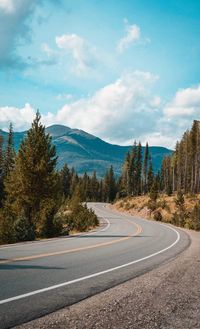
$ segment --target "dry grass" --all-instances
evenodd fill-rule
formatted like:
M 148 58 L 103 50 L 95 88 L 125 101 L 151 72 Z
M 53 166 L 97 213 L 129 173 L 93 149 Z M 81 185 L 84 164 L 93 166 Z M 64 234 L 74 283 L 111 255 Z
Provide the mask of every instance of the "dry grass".
M 145 195 L 146 196 L 131 197 L 127 197 L 123 199 L 117 201 L 113 206 L 115 208 L 121 211 L 127 212 L 133 215 L 140 215 L 141 217 L 148 218 L 153 218 L 153 211 L 150 211 L 147 206 L 149 200 L 149 196 Z M 157 200 L 157 206 L 156 210 L 160 212 L 164 221 L 166 222 L 170 222 L 173 214 L 176 210 L 176 203 L 175 205 L 176 194 L 169 196 L 163 194 L 162 193 Z M 184 196 L 185 200 L 185 205 L 186 211 L 191 212 L 194 206 L 199 199 L 200 201 L 200 194 L 195 196 L 191 195 L 186 195 Z

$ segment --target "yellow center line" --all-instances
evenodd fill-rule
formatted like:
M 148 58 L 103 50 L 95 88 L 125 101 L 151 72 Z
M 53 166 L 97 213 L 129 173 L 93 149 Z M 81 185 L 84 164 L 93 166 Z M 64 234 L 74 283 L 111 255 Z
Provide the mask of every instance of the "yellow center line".
M 4 264 L 21 261 L 26 261 L 31 260 L 48 257 L 59 255 L 60 255 L 82 251 L 96 248 L 103 247 L 114 244 L 130 239 L 131 237 L 138 236 L 142 231 L 142 227 L 134 222 L 131 221 L 126 218 L 126 222 L 127 221 L 135 226 L 137 229 L 136 233 L 133 235 L 131 235 L 131 234 L 125 237 L 115 240 L 98 244 L 93 245 L 91 246 L 81 247 L 73 249 L 58 251 L 49 253 L 45 253 L 36 255 L 21 257 L 11 259 L 0 261 L 0 264 Z

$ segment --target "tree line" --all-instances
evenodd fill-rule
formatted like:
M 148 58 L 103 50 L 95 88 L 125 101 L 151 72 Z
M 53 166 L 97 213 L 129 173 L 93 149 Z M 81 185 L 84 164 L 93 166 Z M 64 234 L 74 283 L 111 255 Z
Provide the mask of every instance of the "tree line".
M 164 158 L 160 172 L 154 173 L 149 147 L 147 142 L 143 155 L 141 143 L 134 142 L 132 149 L 127 154 L 123 163 L 121 177 L 115 177 L 113 167 L 109 168 L 103 178 L 98 178 L 95 170 L 91 177 L 86 172 L 83 176 L 78 175 L 74 168 L 69 168 L 66 163 L 61 170 L 57 170 L 57 160 L 56 149 L 52 142 L 51 136 L 45 132 L 45 127 L 41 123 L 41 117 L 38 111 L 31 127 L 21 144 L 18 153 L 15 152 L 14 145 L 12 124 L 10 124 L 7 142 L 0 135 L 0 242 L 13 242 L 21 240 L 29 240 L 42 237 L 50 237 L 63 233 L 63 227 L 70 229 L 84 230 L 93 225 L 98 225 L 98 221 L 94 214 L 81 204 L 88 201 L 111 202 L 122 197 L 144 195 L 148 193 L 152 200 L 156 199 L 159 192 L 166 193 L 170 195 L 175 191 L 181 191 L 185 193 L 200 193 L 200 121 L 194 121 L 191 129 L 185 132 L 181 141 L 176 143 L 176 148 L 173 154 Z M 68 208 L 68 215 L 61 211 Z M 82 218 L 81 222 L 76 219 Z
M 169 195 L 176 191 L 180 190 L 184 193 L 190 193 L 195 194 L 200 192 L 200 121 L 194 120 L 193 124 L 191 129 L 186 131 L 180 141 L 176 143 L 175 150 L 171 156 L 168 156 L 163 159 L 161 171 L 162 182 L 161 183 L 161 191 L 165 192 Z

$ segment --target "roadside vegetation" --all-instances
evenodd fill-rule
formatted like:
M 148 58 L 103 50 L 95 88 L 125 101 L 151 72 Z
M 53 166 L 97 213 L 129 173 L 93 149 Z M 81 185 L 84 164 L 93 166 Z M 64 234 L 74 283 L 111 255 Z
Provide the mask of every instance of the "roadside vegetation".
M 31 240 L 56 236 L 74 231 L 84 231 L 89 229 L 98 225 L 98 220 L 96 216 L 86 205 L 82 205 L 82 200 L 78 195 L 76 179 L 77 176 L 73 170 L 70 172 L 66 165 L 60 173 L 56 168 L 57 159 L 55 146 L 52 145 L 51 138 L 45 131 L 45 127 L 41 124 L 39 111 L 26 137 L 21 144 L 18 153 L 15 154 L 13 142 L 13 134 L 12 125 L 10 125 L 9 132 L 9 136 L 5 146 L 0 135 L 0 243 L 11 243 L 21 241 Z M 68 213 L 63 214 L 66 208 Z
M 39 111 L 27 135 L 21 143 L 19 150 L 16 155 L 14 150 L 12 125 L 10 125 L 8 138 L 5 142 L 0 135 L 0 243 L 9 243 L 48 237 L 52 237 L 72 232 L 85 231 L 98 225 L 98 219 L 92 210 L 88 209 L 86 203 L 90 201 L 107 202 L 115 203 L 117 208 L 134 213 L 139 213 L 144 216 L 158 221 L 162 221 L 200 231 L 200 122 L 195 120 L 190 131 L 185 132 L 181 141 L 176 143 L 176 148 L 173 154 L 164 158 L 160 171 L 154 173 L 148 142 L 143 153 L 141 143 L 134 142 L 132 149 L 127 154 L 122 169 L 121 176 L 116 178 L 112 166 L 108 169 L 103 178 L 97 177 L 95 170 L 91 177 L 86 173 L 82 176 L 78 175 L 74 168 L 69 168 L 66 163 L 61 170 L 57 171 L 57 157 L 55 147 L 52 143 L 50 135 L 45 133 L 45 127 L 41 124 Z
M 200 194 L 196 195 L 185 195 L 180 197 L 180 194 L 175 193 L 169 197 L 167 194 L 159 194 L 157 200 L 152 202 L 152 201 L 148 195 L 143 195 L 135 197 L 128 197 L 115 201 L 117 202 L 112 206 L 122 212 L 127 212 L 133 215 L 137 215 L 141 217 L 171 224 L 181 227 L 184 227 L 189 229 L 200 230 Z
M 116 208 L 134 213 L 138 213 L 145 217 L 160 221 L 171 223 L 178 226 L 196 230 L 200 230 L 200 121 L 194 120 L 191 130 L 185 132 L 180 142 L 177 142 L 175 150 L 173 154 L 164 158 L 162 163 L 161 170 L 155 174 L 152 167 L 151 157 L 148 151 L 148 143 L 142 161 L 141 160 L 140 142 L 137 146 L 135 142 L 131 153 L 128 153 L 124 164 L 120 183 L 122 183 L 118 192 L 119 199 L 116 203 Z

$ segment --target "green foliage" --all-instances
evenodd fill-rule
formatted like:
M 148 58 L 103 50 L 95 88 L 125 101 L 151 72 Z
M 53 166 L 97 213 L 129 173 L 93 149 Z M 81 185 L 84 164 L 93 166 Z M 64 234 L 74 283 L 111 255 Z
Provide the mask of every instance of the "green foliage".
M 183 193 L 180 189 L 177 193 L 177 198 L 176 196 L 175 203 L 176 205 L 179 210 L 183 210 L 185 202 Z
M 199 232 L 200 228 L 200 202 L 197 202 L 194 207 L 191 213 L 190 217 L 191 218 L 187 220 L 186 225 L 186 226 L 191 229 L 198 230 Z
M 3 138 L 0 134 L 0 209 L 3 205 L 4 191 L 3 177 L 4 163 L 3 155 L 4 157 L 3 150 Z
M 38 223 L 36 229 L 36 234 L 40 237 L 46 237 L 48 238 L 60 235 L 62 231 L 62 223 L 60 219 L 56 214 L 58 210 L 58 209 L 55 202 L 51 199 L 46 199 L 48 200 L 44 200 L 41 204 L 41 210 L 39 214 L 39 218 Z
M 53 236 L 56 230 L 54 226 L 53 218 L 59 207 L 61 202 L 60 184 L 59 177 L 55 169 L 57 160 L 55 147 L 51 143 L 51 137 L 45 133 L 45 128 L 40 122 L 40 115 L 38 111 L 34 120 L 31 128 L 28 132 L 26 137 L 22 142 L 13 168 L 9 167 L 9 173 L 5 180 L 5 184 L 6 198 L 4 206 L 6 212 L 8 212 L 10 217 L 15 219 L 13 222 L 14 228 L 16 220 L 17 237 L 21 236 L 23 240 L 30 233 L 25 233 L 24 238 L 20 228 L 24 226 L 24 230 L 27 229 L 26 224 L 40 236 Z
M 176 211 L 172 216 L 172 224 L 176 225 L 177 226 L 184 227 L 186 223 L 188 216 L 188 215 L 185 210 L 179 210 L 181 211 Z
M 147 176 L 147 185 L 148 191 L 150 191 L 152 187 L 154 181 L 154 177 L 153 166 L 151 158 L 150 160 Z
M 14 229 L 13 222 L 14 224 L 14 219 L 11 214 L 4 209 L 3 208 L 0 212 L 0 243 L 14 243 L 15 241 Z
M 147 182 L 147 172 L 148 168 L 149 156 L 149 150 L 148 143 L 146 143 L 145 151 L 144 155 L 143 168 L 143 189 L 144 193 L 147 193 L 148 189 Z
M 151 188 L 149 195 L 149 196 L 151 200 L 151 201 L 155 201 L 155 203 L 158 197 L 158 187 L 157 182 L 155 179 L 154 181 Z
M 163 219 L 161 212 L 159 210 L 155 210 L 153 214 L 153 216 L 154 220 L 158 221 L 162 221 Z
M 180 190 L 179 190 L 176 197 L 175 202 L 177 210 L 173 215 L 172 218 L 172 223 L 178 226 L 183 227 L 185 226 L 188 216 L 188 215 L 185 208 L 185 202 L 183 192 Z
M 23 212 L 17 219 L 14 223 L 13 229 L 13 233 L 15 242 L 21 241 L 25 241 L 34 240 L 35 238 L 35 236 L 34 227 L 30 225 L 30 224 L 27 218 Z
M 65 199 L 69 197 L 70 196 L 70 192 L 71 176 L 70 171 L 67 165 L 68 164 L 65 164 L 60 172 L 60 177 L 62 193 L 63 193 Z
M 156 201 L 154 200 L 149 199 L 149 201 L 147 203 L 147 208 L 152 212 L 156 210 L 158 206 Z
M 67 224 L 68 231 L 72 231 L 75 230 L 81 232 L 86 231 L 92 227 L 98 226 L 99 222 L 97 217 L 92 209 L 88 209 L 86 204 L 82 205 L 79 201 L 77 197 L 73 198 L 75 199 L 72 199 L 69 205 L 69 209 L 72 211 L 66 216 L 65 221 L 66 226 Z
M 169 196 L 171 196 L 173 192 L 171 184 L 168 184 L 166 191 L 166 194 Z
M 111 166 L 109 170 L 108 170 L 106 174 L 103 182 L 104 196 L 106 202 L 114 201 L 114 198 L 115 200 L 117 190 L 116 189 L 116 184 L 114 174 L 113 167 Z
M 13 128 L 11 123 L 10 122 L 9 130 L 8 139 L 5 152 L 3 164 L 3 174 L 4 178 L 8 176 L 11 171 L 14 167 L 15 157 L 14 145 L 13 136 Z

